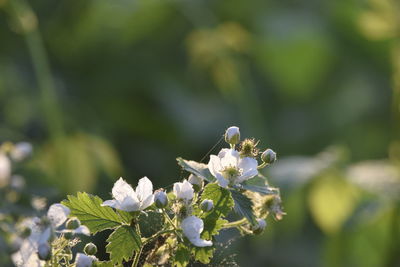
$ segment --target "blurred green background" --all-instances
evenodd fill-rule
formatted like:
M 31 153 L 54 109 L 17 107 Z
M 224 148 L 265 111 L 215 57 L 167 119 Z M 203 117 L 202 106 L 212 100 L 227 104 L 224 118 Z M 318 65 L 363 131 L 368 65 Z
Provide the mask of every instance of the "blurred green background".
M 58 0 L 0 0 L 0 141 L 30 141 L 34 146 L 34 153 L 24 173 L 29 190 L 34 194 L 47 196 L 51 202 L 63 199 L 68 192 L 87 191 L 107 198 L 114 181 L 121 175 L 133 184 L 142 176 L 148 176 L 157 187 L 167 187 L 183 176 L 175 161 L 176 156 L 199 161 L 218 140 L 229 125 L 240 126 L 242 135 L 262 140 L 261 147 L 274 149 L 278 154 L 278 163 L 266 173 L 272 185 L 281 187 L 283 203 L 287 214 L 280 223 L 270 218 L 267 230 L 262 236 L 238 238 L 215 258 L 214 266 L 220 266 L 226 254 L 236 254 L 236 262 L 242 266 L 400 266 L 400 144 L 399 140 L 400 108 L 400 3 L 396 0 L 367 0 L 251 1 L 139 0 Z M 221 238 L 229 239 L 235 233 L 226 233 Z

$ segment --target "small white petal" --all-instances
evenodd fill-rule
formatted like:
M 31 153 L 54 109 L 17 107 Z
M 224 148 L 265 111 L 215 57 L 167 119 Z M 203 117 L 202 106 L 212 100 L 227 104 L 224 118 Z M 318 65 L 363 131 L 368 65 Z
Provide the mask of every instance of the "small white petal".
M 139 180 L 138 185 L 136 189 L 136 193 L 139 200 L 142 201 L 146 199 L 151 195 L 153 194 L 153 187 L 152 182 L 146 177 L 144 177 Z
M 206 240 L 199 238 L 195 238 L 197 239 L 190 239 L 189 241 L 194 245 L 197 247 L 202 247 L 211 246 L 213 245 L 212 241 Z
M 230 150 L 226 152 L 223 158 L 221 158 L 221 165 L 223 168 L 228 167 L 230 166 L 235 167 L 238 165 L 239 158 L 240 158 L 239 154 L 236 150 L 230 149 Z
M 223 177 L 220 173 L 217 173 L 216 178 L 218 182 L 218 183 L 221 187 L 226 188 L 228 186 L 229 182 L 228 180 Z
M 20 142 L 16 144 L 15 144 L 14 148 L 11 152 L 10 155 L 12 159 L 16 161 L 20 161 L 24 159 L 31 154 L 32 150 L 32 146 L 30 143 L 26 142 Z
M 108 200 L 104 201 L 101 205 L 102 206 L 108 206 L 113 208 L 117 208 L 115 209 L 119 208 L 119 206 L 117 202 L 115 201 L 117 200 Z
M 176 194 L 177 199 L 181 199 L 186 201 L 190 201 L 194 196 L 194 190 L 192 184 L 190 183 L 185 179 L 182 183 L 179 182 L 174 184 L 174 188 L 173 189 L 175 196 Z
M 9 182 L 10 177 L 11 173 L 11 163 L 9 159 L 5 154 L 1 153 L 0 154 L 0 187 L 2 187 L 8 184 Z
M 139 201 L 137 198 L 136 194 L 132 187 L 124 180 L 123 181 L 122 177 L 118 180 L 116 181 L 112 189 L 112 194 L 114 198 L 115 199 L 119 202 L 121 203 L 126 197 L 130 197 Z
M 49 219 L 53 227 L 56 228 L 61 225 L 66 221 L 68 216 L 70 212 L 69 208 L 61 204 L 57 203 L 50 206 L 48 212 L 47 211 L 47 216 Z
M 137 211 L 140 209 L 140 202 L 135 199 L 128 196 L 127 197 L 126 196 L 120 204 L 119 202 L 119 207 L 116 208 L 128 212 Z
M 212 245 L 212 241 L 207 241 L 200 238 L 200 235 L 203 230 L 204 225 L 203 221 L 199 218 L 195 216 L 189 216 L 182 221 L 181 226 L 182 229 L 184 234 L 189 240 L 192 244 L 198 247 L 210 246 Z
M 221 171 L 222 167 L 220 162 L 220 158 L 214 155 L 210 155 L 210 159 L 208 165 L 209 170 L 214 177 L 216 177 L 216 174 Z
M 82 225 L 80 226 L 74 230 L 74 233 L 78 234 L 82 234 L 88 236 L 90 236 L 90 232 L 89 228 L 84 225 Z
M 140 210 L 144 210 L 145 209 L 154 203 L 154 195 L 149 195 L 148 197 L 141 202 L 140 206 Z
M 258 164 L 257 160 L 254 159 L 249 157 L 244 157 L 246 158 L 241 159 L 238 165 L 238 167 L 242 169 L 243 172 L 241 176 L 236 179 L 236 182 L 239 183 L 249 179 L 257 175 L 258 175 L 258 169 L 257 171 Z
M 75 261 L 76 267 L 88 267 L 92 266 L 93 261 L 96 261 L 97 259 L 96 257 L 92 256 L 88 256 L 82 253 L 77 253 L 76 259 Z

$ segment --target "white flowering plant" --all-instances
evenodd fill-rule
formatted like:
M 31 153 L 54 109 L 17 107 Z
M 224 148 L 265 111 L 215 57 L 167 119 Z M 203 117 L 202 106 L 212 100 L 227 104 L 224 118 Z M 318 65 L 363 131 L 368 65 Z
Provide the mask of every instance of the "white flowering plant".
M 31 224 L 31 233 L 24 241 L 25 246 L 13 255 L 14 263 L 19 266 L 31 266 L 34 261 L 39 266 L 165 266 L 184 266 L 196 261 L 207 265 L 213 257 L 218 241 L 217 237 L 220 231 L 230 228 L 237 228 L 241 234 L 261 234 L 267 225 L 266 220 L 269 214 L 279 220 L 284 214 L 278 189 L 270 186 L 259 170 L 276 161 L 276 154 L 270 149 L 260 152 L 254 139 L 247 139 L 240 141 L 239 127 L 231 127 L 226 130 L 224 137 L 230 148 L 224 148 L 216 155 L 210 155 L 208 164 L 177 158 L 177 163 L 189 173 L 188 178 L 174 184 L 170 193 L 163 189 L 154 190 L 151 180 L 146 177 L 140 178 L 135 189 L 121 177 L 116 181 L 111 191 L 111 199 L 103 201 L 100 197 L 79 191 L 76 195 L 70 195 L 59 204 L 53 204 L 44 219 L 35 218 Z M 102 261 L 96 257 L 97 249 L 91 242 L 85 246 L 84 253 L 80 252 L 73 256 L 70 249 L 80 242 L 81 235 L 93 235 L 106 230 L 111 231 L 105 248 L 110 260 Z

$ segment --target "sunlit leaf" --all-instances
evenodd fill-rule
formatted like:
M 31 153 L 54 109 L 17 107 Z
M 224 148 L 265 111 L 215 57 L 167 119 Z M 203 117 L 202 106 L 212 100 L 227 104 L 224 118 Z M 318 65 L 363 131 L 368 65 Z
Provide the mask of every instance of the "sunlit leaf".
M 141 246 L 141 239 L 137 232 L 136 232 L 132 226 L 124 225 L 118 228 L 111 234 L 107 240 L 108 244 L 106 247 L 106 251 L 110 254 L 110 258 L 113 263 L 120 264 L 124 261 L 128 261 L 132 258 L 133 252 L 138 252 Z

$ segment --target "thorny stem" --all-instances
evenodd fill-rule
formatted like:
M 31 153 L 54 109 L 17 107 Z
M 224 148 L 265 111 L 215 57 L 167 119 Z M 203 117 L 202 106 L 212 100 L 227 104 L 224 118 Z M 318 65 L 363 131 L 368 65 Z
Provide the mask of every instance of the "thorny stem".
M 182 240 L 183 240 L 183 238 L 179 233 L 178 229 L 175 224 L 171 219 L 165 210 L 166 209 L 162 209 L 162 211 L 165 217 L 169 223 L 170 223 L 174 230 L 177 236 Z

